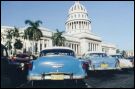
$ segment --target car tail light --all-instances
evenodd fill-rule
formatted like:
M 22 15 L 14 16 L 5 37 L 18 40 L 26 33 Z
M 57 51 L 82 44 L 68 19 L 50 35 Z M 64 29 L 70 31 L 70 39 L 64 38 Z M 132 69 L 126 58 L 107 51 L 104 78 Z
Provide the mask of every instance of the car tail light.
M 32 70 L 33 64 L 32 62 L 28 64 L 28 66 L 29 70 Z
M 87 68 L 87 64 L 84 62 L 82 65 L 83 69 L 86 69 Z
M 12 61 L 15 61 L 16 59 L 16 57 L 12 57 Z

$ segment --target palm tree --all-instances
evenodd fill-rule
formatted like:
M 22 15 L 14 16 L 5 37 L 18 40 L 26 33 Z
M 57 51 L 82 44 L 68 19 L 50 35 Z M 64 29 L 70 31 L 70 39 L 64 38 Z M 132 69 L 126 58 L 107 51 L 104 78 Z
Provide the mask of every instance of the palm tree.
M 19 39 L 15 39 L 14 47 L 15 49 L 14 54 L 16 54 L 16 49 L 22 49 L 23 45 L 22 41 Z
M 14 28 L 12 34 L 14 38 L 15 36 L 15 39 L 19 37 L 20 36 L 19 33 L 19 29 L 15 27 Z
M 11 40 L 8 40 L 5 45 L 6 46 L 8 50 L 8 54 L 12 54 L 10 53 L 12 48 L 11 42 L 12 44 Z
M 5 39 L 4 38 L 4 34 L 2 32 L 1 34 L 1 40 Z
M 116 53 L 120 53 L 120 50 L 118 49 L 117 48 Z
M 8 29 L 7 31 L 6 29 L 6 38 L 8 39 L 5 45 L 6 46 L 8 50 L 8 52 L 9 56 L 11 53 L 10 53 L 12 48 L 12 44 L 11 46 L 12 40 L 11 42 L 12 38 L 13 30 L 12 29 Z
M 43 23 L 39 20 L 38 20 L 34 22 L 30 20 L 26 20 L 25 23 L 26 24 L 30 25 L 29 26 L 24 32 L 25 36 L 24 35 L 25 38 L 30 40 L 34 42 L 35 41 L 41 40 L 39 39 L 42 37 L 43 37 L 42 31 L 39 29 L 40 24 L 41 24 Z
M 122 56 L 126 58 L 127 56 L 126 51 L 124 50 L 121 52 Z
M 14 44 L 15 49 L 21 49 L 23 46 L 23 44 L 21 40 L 20 39 L 16 39 L 15 43 Z
M 64 31 L 60 32 L 57 28 L 56 30 L 57 32 L 53 34 L 52 38 L 53 44 L 53 46 L 63 46 L 65 42 L 66 38 L 62 36 L 62 35 Z
M 12 39 L 12 35 L 13 31 L 12 29 L 6 31 L 7 33 L 6 38 L 11 40 Z
M 12 36 L 14 37 L 14 53 L 16 53 L 16 49 L 17 45 L 16 43 L 18 43 L 19 41 L 18 40 L 20 36 L 19 29 L 16 27 L 15 26 L 13 30 L 12 28 Z M 16 45 L 15 47 L 15 43 Z M 19 43 L 18 45 L 20 45 Z

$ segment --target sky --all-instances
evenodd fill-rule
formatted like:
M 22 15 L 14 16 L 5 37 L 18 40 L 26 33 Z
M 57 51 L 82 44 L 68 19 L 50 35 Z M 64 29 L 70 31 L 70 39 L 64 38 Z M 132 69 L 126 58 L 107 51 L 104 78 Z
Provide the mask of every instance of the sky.
M 134 50 L 134 2 L 132 1 L 80 1 L 81 4 L 87 9 L 89 18 L 90 20 L 91 18 L 92 32 L 98 36 L 100 36 L 103 42 L 108 43 L 112 43 L 116 45 L 118 49 L 123 50 Z M 1 4 L 1 25 L 4 26 L 11 26 L 22 27 L 26 26 L 24 22 L 28 19 L 33 21 L 40 20 L 44 23 L 41 26 L 49 29 L 53 31 L 54 30 L 58 29 L 61 31 L 65 31 L 65 21 L 66 23 L 69 8 L 74 4 L 74 1 L 2 1 Z

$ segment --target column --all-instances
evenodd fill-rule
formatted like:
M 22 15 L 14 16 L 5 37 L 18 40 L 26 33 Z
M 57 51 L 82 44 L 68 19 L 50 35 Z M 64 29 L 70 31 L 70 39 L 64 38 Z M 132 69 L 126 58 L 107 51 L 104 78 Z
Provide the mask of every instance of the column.
M 91 52 L 92 50 L 92 42 L 91 44 Z
M 92 51 L 92 46 L 91 45 L 92 43 L 90 41 L 90 51 Z
M 76 28 L 76 22 L 74 22 L 75 29 L 74 27 L 75 30 Z
M 93 44 L 93 52 L 94 50 L 94 42 Z
M 73 28 L 73 22 L 71 22 L 72 30 Z
M 79 22 L 77 20 L 77 29 L 79 29 Z
M 81 22 L 79 20 L 79 29 L 81 29 Z
M 95 52 L 96 50 L 96 43 L 95 45 Z
M 71 42 L 72 48 L 73 50 L 73 44 Z
M 81 26 L 82 24 L 81 29 L 83 29 L 83 20 L 82 22 Z
M 80 49 L 80 45 L 78 43 L 78 55 L 81 55 Z
M 72 22 L 72 29 L 74 29 L 74 22 Z
M 97 51 L 97 45 L 96 43 L 96 47 L 95 51 Z
M 87 29 L 89 29 L 89 22 L 87 22 Z
M 95 45 L 95 52 L 96 50 L 96 43 Z
M 74 44 L 74 50 L 76 54 L 76 44 Z
M 42 51 L 44 48 L 44 38 L 42 41 Z
M 95 51 L 95 44 L 93 42 L 93 51 Z
M 80 21 L 80 29 L 82 29 L 82 21 Z
M 37 51 L 40 52 L 40 39 L 37 43 Z
M 97 50 L 99 51 L 99 43 L 98 45 L 97 48 L 98 46 Z
M 43 44 L 42 47 L 44 50 L 45 46 L 44 48 L 45 42 L 44 38 L 43 40 Z

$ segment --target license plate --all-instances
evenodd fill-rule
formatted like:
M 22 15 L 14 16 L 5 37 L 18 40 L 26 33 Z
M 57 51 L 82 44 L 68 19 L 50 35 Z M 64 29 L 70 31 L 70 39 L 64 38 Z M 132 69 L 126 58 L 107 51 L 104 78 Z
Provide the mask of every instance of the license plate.
M 51 80 L 64 80 L 64 75 L 63 74 L 57 75 L 59 74 L 52 74 L 51 76 Z
M 108 64 L 101 64 L 101 68 L 107 68 L 108 66 Z

